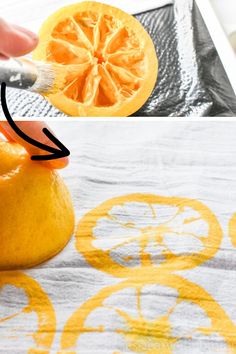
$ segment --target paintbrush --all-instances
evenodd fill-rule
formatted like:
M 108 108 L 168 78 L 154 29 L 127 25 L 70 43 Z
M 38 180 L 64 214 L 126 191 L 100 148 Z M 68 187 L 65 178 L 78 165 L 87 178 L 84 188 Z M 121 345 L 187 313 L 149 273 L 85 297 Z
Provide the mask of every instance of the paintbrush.
M 52 63 L 46 63 L 34 61 L 31 61 L 27 59 L 10 59 L 2 62 L 0 59 L 0 83 L 5 82 L 7 86 L 18 89 L 27 90 L 45 95 L 56 93 L 63 84 L 65 76 L 65 70 L 63 65 Z

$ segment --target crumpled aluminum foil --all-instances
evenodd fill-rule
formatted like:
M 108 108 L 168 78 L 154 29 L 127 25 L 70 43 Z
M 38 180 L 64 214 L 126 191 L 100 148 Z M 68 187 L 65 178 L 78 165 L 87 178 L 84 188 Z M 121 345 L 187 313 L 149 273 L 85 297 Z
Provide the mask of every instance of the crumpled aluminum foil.
M 194 116 L 198 117 L 205 116 L 236 116 L 236 98 L 221 61 L 198 8 L 194 1 L 190 0 L 175 0 L 174 6 L 167 6 L 161 9 L 143 14 L 137 16 L 140 21 L 148 30 L 154 41 L 156 47 L 160 65 L 159 76 L 156 86 L 149 100 L 135 115 L 138 116 L 185 116 L 189 117 Z
M 194 0 L 175 0 L 174 4 L 140 14 L 136 16 L 150 34 L 154 42 L 159 60 L 159 74 L 156 86 L 149 100 L 134 116 L 152 117 L 157 116 L 185 116 L 190 117 L 219 116 L 236 116 L 236 98 L 213 42 Z M 52 106 L 49 102 L 39 95 L 12 89 L 7 89 L 8 106 L 12 115 L 19 117 L 57 117 L 65 115 Z

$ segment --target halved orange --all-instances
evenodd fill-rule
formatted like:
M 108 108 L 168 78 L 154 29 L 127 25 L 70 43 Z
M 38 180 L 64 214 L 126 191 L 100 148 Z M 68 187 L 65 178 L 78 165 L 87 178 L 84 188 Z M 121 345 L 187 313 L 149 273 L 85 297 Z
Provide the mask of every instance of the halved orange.
M 40 30 L 40 42 L 33 55 L 35 60 L 56 63 L 61 67 L 62 81 L 58 92 L 47 96 L 51 103 L 65 113 L 72 116 L 128 116 L 134 113 L 144 104 L 151 94 L 157 79 L 158 63 L 155 49 L 151 38 L 139 21 L 132 16 L 114 7 L 91 1 L 80 3 L 62 8 L 47 19 Z
M 60 175 L 55 171 L 31 160 L 23 147 L 13 142 L 0 141 L 0 249 L 0 270 L 5 270 L 31 267 L 47 260 L 55 255 L 64 248 L 73 234 L 74 226 L 74 212 L 70 194 Z
M 180 197 L 167 197 L 145 194 L 132 194 L 114 198 L 103 203 L 89 212 L 80 220 L 76 234 L 76 245 L 77 249 L 93 267 L 119 277 L 136 277 L 138 272 L 139 276 L 148 273 L 153 269 L 158 272 L 164 270 L 169 272 L 184 269 L 191 269 L 213 257 L 219 249 L 222 238 L 222 231 L 217 219 L 210 209 L 199 201 Z

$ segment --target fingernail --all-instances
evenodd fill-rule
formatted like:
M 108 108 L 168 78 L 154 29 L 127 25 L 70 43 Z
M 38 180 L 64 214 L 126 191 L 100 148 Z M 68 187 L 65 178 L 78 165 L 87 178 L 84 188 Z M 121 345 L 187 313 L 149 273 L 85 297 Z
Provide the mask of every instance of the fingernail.
M 1 60 L 5 61 L 9 59 L 10 58 L 4 55 L 5 54 L 0 54 L 0 60 Z
M 68 157 L 64 157 L 66 158 L 63 158 L 55 160 L 41 162 L 43 165 L 49 168 L 54 169 L 62 169 L 66 167 L 69 163 L 69 161 Z

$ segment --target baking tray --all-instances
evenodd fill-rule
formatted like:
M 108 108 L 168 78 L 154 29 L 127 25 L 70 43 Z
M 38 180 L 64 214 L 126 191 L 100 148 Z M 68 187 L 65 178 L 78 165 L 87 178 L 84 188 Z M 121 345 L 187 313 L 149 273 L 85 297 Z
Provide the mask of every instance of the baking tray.
M 197 4 L 194 0 L 175 0 L 174 4 L 140 14 L 136 16 L 150 34 L 154 42 L 159 60 L 159 75 L 154 91 L 145 105 L 132 116 L 143 117 L 157 117 L 161 116 L 180 117 L 229 116 L 236 116 L 236 96 L 216 48 L 207 28 Z M 8 89 L 7 94 L 8 105 L 13 117 L 66 117 L 63 113 L 59 111 L 41 96 L 12 89 Z

